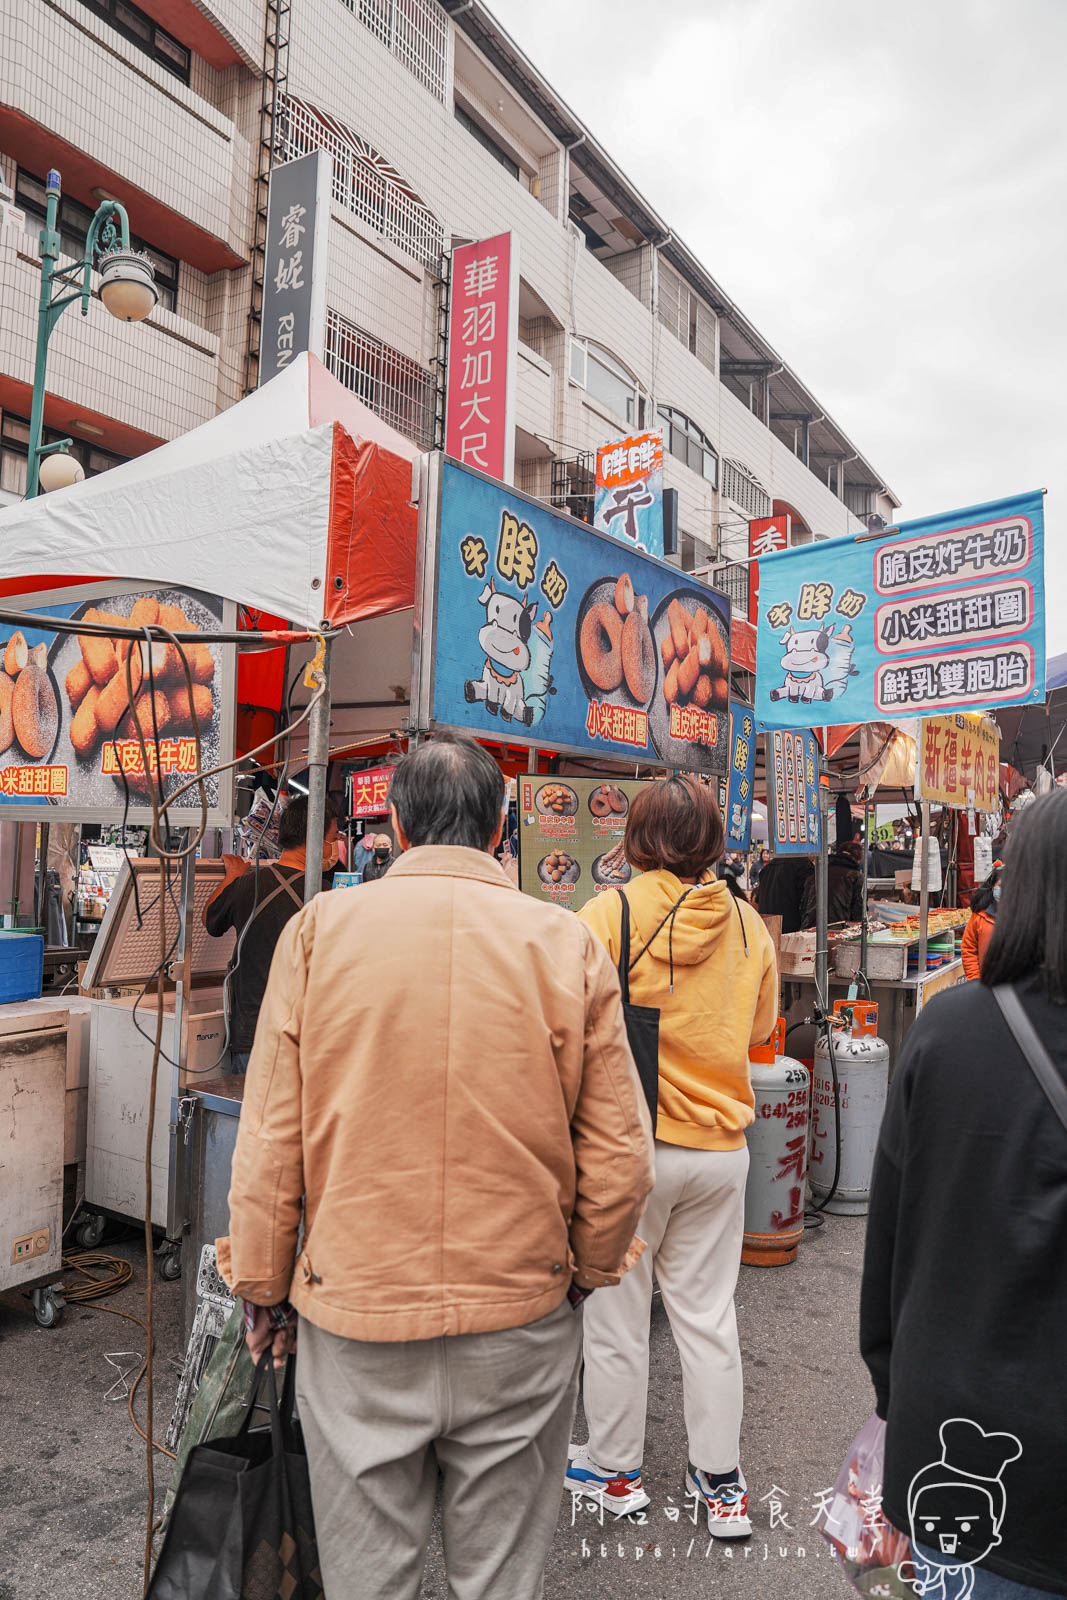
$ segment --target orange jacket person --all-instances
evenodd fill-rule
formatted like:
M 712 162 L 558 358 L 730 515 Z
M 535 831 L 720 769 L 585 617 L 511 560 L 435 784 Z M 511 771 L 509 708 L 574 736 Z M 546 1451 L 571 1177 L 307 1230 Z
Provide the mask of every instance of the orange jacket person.
M 974 891 L 971 898 L 971 915 L 963 936 L 961 953 L 965 976 L 968 981 L 980 980 L 982 961 L 994 928 L 1000 893 L 1000 870 L 998 865 L 987 881 Z

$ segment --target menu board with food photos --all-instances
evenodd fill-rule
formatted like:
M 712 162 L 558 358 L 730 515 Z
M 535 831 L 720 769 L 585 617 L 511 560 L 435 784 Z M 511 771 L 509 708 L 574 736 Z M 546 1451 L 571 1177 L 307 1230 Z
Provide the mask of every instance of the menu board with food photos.
M 523 892 L 576 911 L 600 891 L 623 887 L 636 873 L 622 856 L 621 848 L 630 803 L 648 782 L 641 780 L 562 778 L 521 775 L 518 781 L 519 799 L 520 887 Z

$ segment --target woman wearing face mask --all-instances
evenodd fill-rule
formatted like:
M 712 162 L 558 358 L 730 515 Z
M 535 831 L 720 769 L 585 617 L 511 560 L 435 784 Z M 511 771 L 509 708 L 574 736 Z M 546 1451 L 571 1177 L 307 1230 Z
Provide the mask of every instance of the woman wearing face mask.
M 971 898 L 971 916 L 963 936 L 961 953 L 965 976 L 968 981 L 978 981 L 981 976 L 982 959 L 993 933 L 1001 891 L 1000 881 L 1001 865 L 998 861 L 988 880 L 973 892 Z
M 392 863 L 392 841 L 388 834 L 380 834 L 375 836 L 372 856 L 363 870 L 363 883 L 377 880 L 385 875 Z

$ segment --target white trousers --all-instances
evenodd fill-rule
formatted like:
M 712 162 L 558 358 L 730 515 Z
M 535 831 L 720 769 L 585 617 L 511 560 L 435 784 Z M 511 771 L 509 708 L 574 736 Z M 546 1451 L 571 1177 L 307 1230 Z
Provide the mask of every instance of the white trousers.
M 739 1441 L 743 1404 L 743 1383 L 734 1302 L 743 1237 L 744 1194 L 749 1162 L 748 1146 L 729 1152 L 696 1150 L 656 1141 L 656 1181 L 637 1231 L 648 1249 L 617 1286 L 596 1291 L 584 1305 L 584 1403 L 589 1426 L 589 1456 L 606 1469 L 625 1473 L 642 1467 L 648 1380 L 651 1299 L 655 1272 L 682 1363 L 684 1412 L 690 1459 L 696 1467 L 717 1475 L 739 1467 Z

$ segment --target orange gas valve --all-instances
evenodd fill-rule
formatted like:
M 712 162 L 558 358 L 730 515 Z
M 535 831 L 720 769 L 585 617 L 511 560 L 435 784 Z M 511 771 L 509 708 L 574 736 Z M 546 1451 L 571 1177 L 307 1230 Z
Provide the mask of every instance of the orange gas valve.
M 843 1025 L 850 1026 L 852 1036 L 877 1035 L 878 1011 L 878 1004 L 872 1001 L 850 1000 L 835 1000 L 833 1017 L 840 1018 Z

